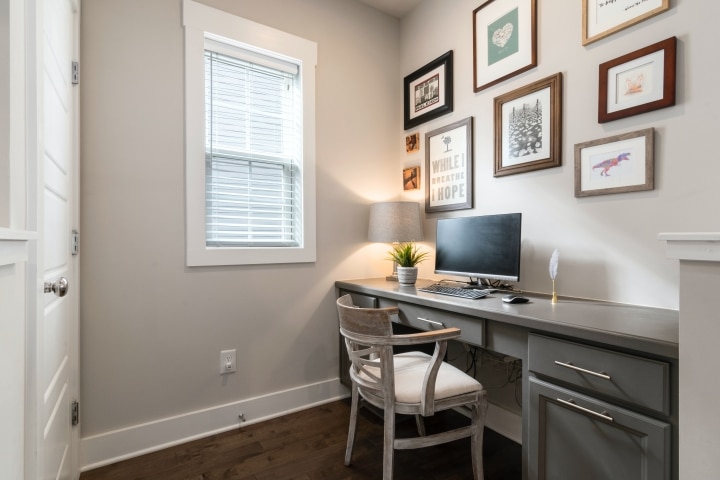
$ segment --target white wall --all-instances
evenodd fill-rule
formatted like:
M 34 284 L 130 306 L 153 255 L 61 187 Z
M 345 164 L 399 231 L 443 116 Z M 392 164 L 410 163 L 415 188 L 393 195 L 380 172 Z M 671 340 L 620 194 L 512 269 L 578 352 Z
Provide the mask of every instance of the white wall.
M 717 231 L 720 167 L 714 145 L 720 100 L 720 90 L 715 86 L 718 69 L 715 21 L 720 11 L 719 2 L 673 1 L 671 10 L 583 48 L 581 41 L 581 1 L 538 1 L 538 67 L 476 94 L 472 88 L 472 11 L 483 3 L 477 0 L 427 0 L 402 22 L 401 57 L 403 77 L 450 49 L 454 51 L 454 112 L 419 127 L 421 134 L 472 115 L 475 120 L 475 209 L 429 216 L 425 228 L 432 238 L 436 218 L 444 216 L 522 211 L 524 235 L 521 287 L 527 290 L 550 293 L 552 287 L 546 268 L 553 248 L 560 248 L 560 267 L 557 286 L 558 294 L 678 309 L 678 264 L 664 256 L 664 244 L 656 239 L 659 231 Z M 558 72 L 564 75 L 562 167 L 498 178 L 493 178 L 493 98 Z M 670 37 L 678 37 L 677 84 L 677 106 L 602 124 L 597 124 L 598 64 Z M 647 128 L 655 127 L 655 190 L 584 198 L 574 198 L 574 144 Z M 424 151 L 405 160 L 406 165 L 424 163 Z M 430 261 L 424 265 L 426 277 L 431 271 Z
M 145 448 L 141 442 L 117 446 L 135 431 L 143 442 L 158 429 L 154 421 L 177 427 L 171 418 L 215 408 L 230 419 L 218 423 L 232 426 L 246 399 L 278 413 L 284 408 L 256 398 L 273 394 L 312 384 L 327 398 L 338 388 L 338 336 L 334 303 L 334 279 L 382 275 L 388 266 L 380 253 L 367 262 L 367 214 L 370 201 L 395 197 L 402 187 L 396 145 L 404 140 L 396 127 L 401 116 L 401 100 L 398 96 L 399 60 L 399 21 L 353 1 L 324 0 L 202 1 L 207 4 L 318 43 L 317 91 L 317 262 L 308 264 L 205 268 L 185 268 L 183 177 L 183 37 L 179 0 L 94 0 L 83 3 L 82 37 L 82 358 L 83 445 L 85 466 L 130 453 L 121 448 Z M 237 374 L 219 376 L 219 351 L 237 348 Z M 190 428 L 170 428 L 173 439 L 219 426 L 213 419 Z M 244 409 L 247 421 L 257 420 L 259 414 Z M 313 398 L 289 405 L 297 408 Z M 156 442 L 170 441 L 159 433 Z

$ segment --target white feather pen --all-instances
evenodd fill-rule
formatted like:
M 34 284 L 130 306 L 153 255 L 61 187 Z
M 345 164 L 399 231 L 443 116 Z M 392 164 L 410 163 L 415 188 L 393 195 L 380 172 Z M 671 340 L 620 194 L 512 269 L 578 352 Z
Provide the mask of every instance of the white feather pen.
M 555 289 L 555 280 L 557 276 L 558 271 L 559 255 L 559 250 L 555 249 L 552 254 L 550 259 L 549 266 L 549 273 L 553 283 L 552 294 L 552 303 L 557 303 L 557 297 Z
M 549 270 L 550 278 L 555 281 L 558 271 L 559 253 L 559 249 L 555 249 L 552 254 L 550 259 L 549 266 Z

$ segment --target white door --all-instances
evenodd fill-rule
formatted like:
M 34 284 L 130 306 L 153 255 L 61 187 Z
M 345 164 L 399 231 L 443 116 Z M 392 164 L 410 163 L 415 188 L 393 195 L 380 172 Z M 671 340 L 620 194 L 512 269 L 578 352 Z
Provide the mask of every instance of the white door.
M 34 331 L 34 370 L 33 374 L 35 418 L 29 422 L 34 424 L 37 457 L 27 472 L 37 479 L 77 479 L 79 475 L 78 457 L 79 425 L 72 426 L 72 406 L 79 398 L 79 301 L 78 257 L 72 254 L 71 233 L 78 228 L 77 186 L 78 170 L 78 86 L 72 83 L 72 62 L 77 59 L 79 23 L 78 0 L 36 0 L 37 31 L 35 36 L 39 70 L 36 74 L 37 102 L 37 158 L 38 162 L 37 215 L 38 238 L 37 263 L 38 288 L 42 290 L 42 284 L 56 284 L 63 277 L 68 283 L 67 294 L 42 291 L 37 294 L 36 324 Z

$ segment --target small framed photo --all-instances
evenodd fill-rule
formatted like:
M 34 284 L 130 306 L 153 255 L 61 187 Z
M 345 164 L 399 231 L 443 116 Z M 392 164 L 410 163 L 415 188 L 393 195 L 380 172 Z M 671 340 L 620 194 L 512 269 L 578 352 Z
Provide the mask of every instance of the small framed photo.
M 441 56 L 404 78 L 404 129 L 407 130 L 435 118 L 453 111 L 453 52 L 449 51 Z
M 410 190 L 416 190 L 420 189 L 420 166 L 413 166 L 415 167 L 403 168 L 403 190 L 407 191 Z
M 427 133 L 425 145 L 426 159 L 425 167 L 426 189 L 425 212 L 437 212 L 454 210 L 469 209 L 473 207 L 473 118 L 469 117 L 465 119 Z
M 562 72 L 551 76 L 495 98 L 494 103 L 495 135 L 495 154 L 494 173 L 495 177 L 561 166 L 562 136 Z
M 676 36 L 662 41 L 604 63 L 599 66 L 598 122 L 602 123 L 675 105 L 676 77 Z
M 520 73 L 537 66 L 536 25 L 536 0 L 490 0 L 473 10 L 473 69 L 474 91 L 478 92 Z
M 582 44 L 586 45 L 606 37 L 612 34 L 648 19 L 669 9 L 669 0 L 587 0 L 582 0 Z
M 418 132 L 413 133 L 405 136 L 405 147 L 407 155 L 420 151 L 420 136 Z
M 579 197 L 650 190 L 654 189 L 654 128 L 649 128 L 633 132 L 577 144 L 575 146 L 575 196 Z

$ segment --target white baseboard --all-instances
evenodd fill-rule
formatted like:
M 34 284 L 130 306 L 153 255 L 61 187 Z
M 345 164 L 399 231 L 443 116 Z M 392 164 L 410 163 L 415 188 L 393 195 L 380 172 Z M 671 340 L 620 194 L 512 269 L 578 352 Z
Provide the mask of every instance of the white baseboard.
M 163 449 L 197 439 L 249 425 L 347 397 L 350 391 L 334 379 L 227 404 L 187 413 L 96 435 L 82 438 L 80 442 L 80 459 L 81 471 L 85 471 Z M 245 421 L 238 419 L 241 412 Z
M 81 471 L 86 471 L 201 438 L 250 425 L 291 413 L 334 401 L 347 397 L 350 391 L 341 384 L 338 379 L 330 380 L 192 412 L 145 423 L 80 439 L 80 457 Z M 520 444 L 522 443 L 522 422 L 520 416 L 490 402 L 486 418 L 486 427 Z M 246 420 L 241 422 L 238 416 L 241 412 Z

